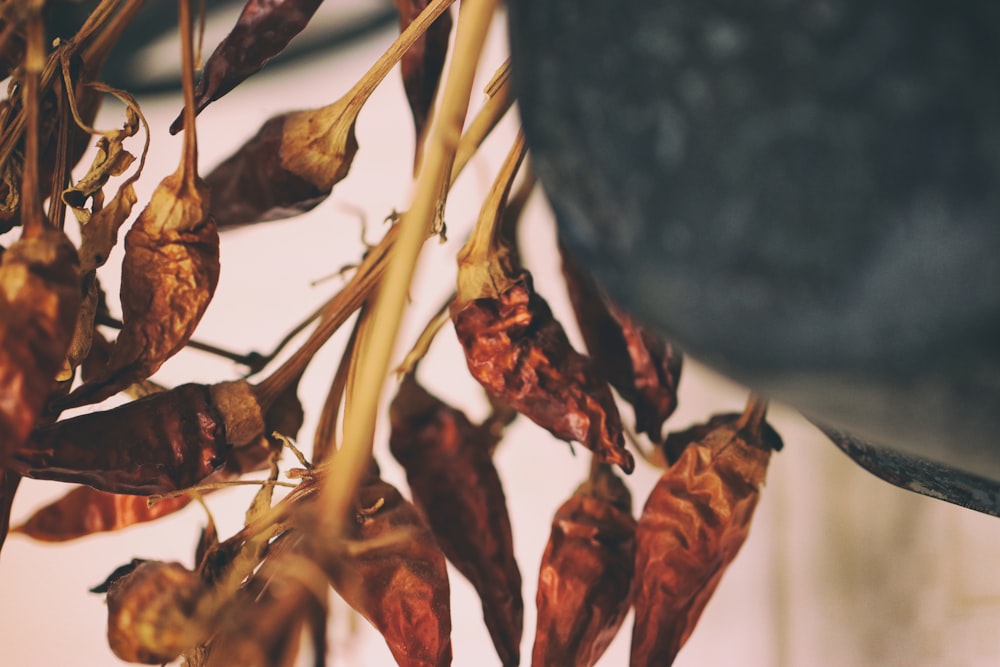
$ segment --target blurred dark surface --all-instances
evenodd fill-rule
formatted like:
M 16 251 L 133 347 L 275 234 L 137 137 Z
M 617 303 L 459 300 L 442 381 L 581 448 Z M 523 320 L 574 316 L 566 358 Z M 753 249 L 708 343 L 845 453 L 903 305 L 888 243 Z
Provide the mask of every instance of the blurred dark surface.
M 955 466 L 955 484 L 978 484 L 984 511 L 1000 511 L 1000 420 L 1000 4 L 981 0 L 953 4 L 926 0 L 705 2 L 512 0 L 509 5 L 515 85 L 534 164 L 559 220 L 561 235 L 617 299 L 684 347 L 691 356 L 823 423 L 849 455 L 854 442 L 915 461 L 926 459 L 940 464 L 923 474 L 940 483 Z

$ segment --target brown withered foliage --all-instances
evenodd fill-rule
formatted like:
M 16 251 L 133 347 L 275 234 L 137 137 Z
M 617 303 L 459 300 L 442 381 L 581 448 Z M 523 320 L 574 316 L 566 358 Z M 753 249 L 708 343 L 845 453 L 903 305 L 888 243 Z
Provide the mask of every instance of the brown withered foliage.
M 393 455 L 405 469 L 414 502 L 424 514 L 445 556 L 474 586 L 482 602 L 483 616 L 503 665 L 518 665 L 523 622 L 523 602 L 521 592 L 521 576 L 514 555 L 511 526 L 502 485 L 491 458 L 491 450 L 502 433 L 472 424 L 464 414 L 436 398 L 419 385 L 412 373 L 403 378 L 390 409 L 391 431 L 389 445 Z
M 602 291 L 564 245 L 560 244 L 563 276 L 580 331 L 597 372 L 613 386 L 622 398 L 634 407 L 636 432 L 645 433 L 654 444 L 662 441 L 664 424 L 677 407 L 677 391 L 682 365 L 682 354 L 674 345 L 637 322 Z
M 632 501 L 630 492 L 620 479 L 606 465 L 596 465 L 591 475 L 558 510 L 553 521 L 551 535 L 542 557 L 536 600 L 538 615 L 532 658 L 533 666 L 568 665 L 592 667 L 603 654 L 619 630 L 630 607 L 630 591 L 635 560 L 635 542 L 636 522 L 632 515 Z
M 678 460 L 665 472 L 649 496 L 637 526 L 636 570 L 633 590 L 636 622 L 632 631 L 631 666 L 670 665 L 690 635 L 721 578 L 746 539 L 772 451 L 781 448 L 780 438 L 764 421 L 766 405 L 753 397 L 742 415 L 717 415 L 706 425 L 698 426 L 676 437 L 688 442 Z
M 452 655 L 450 593 L 444 556 L 418 510 L 403 498 L 396 489 L 373 474 L 363 482 L 357 496 L 355 521 L 342 540 L 315 545 L 322 550 L 317 556 L 334 589 L 382 634 L 399 667 L 439 667 L 450 665 Z
M 237 381 L 210 386 L 187 384 L 108 410 L 85 414 L 38 429 L 24 446 L 16 450 L 10 464 L 13 469 L 28 477 L 86 484 L 107 492 L 145 495 L 175 491 L 199 483 L 223 465 L 233 448 L 252 444 L 265 428 L 261 408 L 247 383 Z

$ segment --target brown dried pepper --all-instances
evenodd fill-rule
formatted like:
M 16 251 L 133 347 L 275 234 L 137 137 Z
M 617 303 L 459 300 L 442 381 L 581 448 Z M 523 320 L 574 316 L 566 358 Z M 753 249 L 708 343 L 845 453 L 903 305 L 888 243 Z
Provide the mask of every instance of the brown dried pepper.
M 330 543 L 316 544 L 320 564 L 334 589 L 356 610 L 379 630 L 400 667 L 438 667 L 450 665 L 452 656 L 450 594 L 445 557 L 417 509 L 403 498 L 396 488 L 371 474 L 358 489 L 356 522 L 348 529 L 344 539 Z
M 147 664 L 159 664 L 172 661 L 185 652 L 207 640 L 211 634 L 211 626 L 195 621 L 197 606 L 205 596 L 206 586 L 198 575 L 175 562 L 144 561 L 138 563 L 132 570 L 114 580 L 107 589 L 108 623 L 108 643 L 113 652 L 122 660 Z
M 563 440 L 580 442 L 606 463 L 617 464 L 627 473 L 634 469 L 634 460 L 625 447 L 619 415 L 607 383 L 596 374 L 589 359 L 575 351 L 544 299 L 534 291 L 531 275 L 519 265 L 515 241 L 511 237 L 512 225 L 502 224 L 504 203 L 525 150 L 521 136 L 507 158 L 483 206 L 475 231 L 459 255 L 457 297 L 451 306 L 451 316 L 471 373 L 490 393 Z
M 144 495 L 167 493 L 195 485 L 223 465 L 232 448 L 253 444 L 265 428 L 260 406 L 249 384 L 241 380 L 211 385 L 186 384 L 109 410 L 77 416 L 37 430 L 27 445 L 17 450 L 11 461 L 11 468 L 27 477 L 81 483 L 109 492 Z
M 677 407 L 677 391 L 682 365 L 682 354 L 676 347 L 638 323 L 600 289 L 589 274 L 571 255 L 566 247 L 560 244 L 563 272 L 572 306 L 588 352 L 598 373 L 607 380 L 634 409 L 636 430 L 647 435 L 652 442 L 661 443 L 663 438 L 663 424 Z
M 677 439 L 689 441 L 679 459 L 664 473 L 650 495 L 638 523 L 635 581 L 633 589 L 636 622 L 632 633 L 631 666 L 670 665 L 689 636 L 723 574 L 745 541 L 772 450 L 781 448 L 780 438 L 764 421 L 766 404 L 753 397 L 742 415 L 718 415 L 708 423 L 677 435 Z
M 189 0 L 180 0 L 180 15 L 182 66 L 186 114 L 190 118 L 185 132 L 182 156 L 178 169 L 159 184 L 146 207 L 125 236 L 125 257 L 122 265 L 121 296 L 123 327 L 114 346 L 106 373 L 96 383 L 83 385 L 71 395 L 64 407 L 102 400 L 136 381 L 149 377 L 168 359 L 185 346 L 212 299 L 219 277 L 219 239 L 215 221 L 209 214 L 209 188 L 197 175 L 197 141 L 194 124 L 192 31 Z
M 265 66 L 269 60 L 280 53 L 296 35 L 304 29 L 323 0 L 247 0 L 233 28 L 217 46 L 203 67 L 202 74 L 195 91 L 195 106 L 196 114 L 205 109 L 210 103 L 219 99 Z M 170 133 L 175 134 L 185 127 L 185 116 L 182 112 L 171 125 Z
M 288 112 L 267 120 L 257 134 L 208 174 L 206 180 L 212 192 L 211 212 L 221 228 L 287 218 L 309 211 L 329 196 L 334 186 L 346 177 L 358 148 L 355 125 L 358 114 L 375 88 L 421 34 L 455 0 L 432 0 L 426 9 L 406 29 L 355 86 L 332 104 L 317 109 Z
M 412 374 L 406 374 L 390 407 L 390 450 L 399 463 L 405 468 L 414 503 L 421 509 L 446 557 L 473 585 L 481 599 L 484 619 L 503 666 L 518 665 L 523 624 L 523 605 L 520 574 L 514 555 L 511 526 L 501 481 L 490 456 L 499 434 L 495 431 L 473 425 L 464 413 L 447 405 L 421 387 Z
M 440 80 L 447 54 L 449 38 L 452 27 L 452 18 L 450 13 L 444 12 L 410 48 L 400 62 L 404 87 L 413 118 L 418 142 L 424 131 Z M 399 23 L 401 32 L 413 21 L 428 4 L 427 0 L 394 0 L 399 16 Z
M 596 663 L 618 632 L 630 607 L 630 590 L 635 559 L 635 540 L 636 522 L 632 515 L 632 498 L 627 488 L 608 466 L 599 464 L 594 467 L 590 480 L 580 486 L 558 510 L 553 521 L 551 536 L 543 554 L 536 599 L 538 614 L 532 661 L 534 666 L 563 665 L 590 667 Z

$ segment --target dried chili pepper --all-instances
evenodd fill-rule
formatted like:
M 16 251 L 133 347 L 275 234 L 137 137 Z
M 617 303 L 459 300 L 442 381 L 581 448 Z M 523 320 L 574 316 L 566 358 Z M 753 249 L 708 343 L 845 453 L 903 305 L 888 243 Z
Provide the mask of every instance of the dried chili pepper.
M 745 541 L 772 450 L 781 449 L 780 437 L 763 421 L 767 404 L 752 397 L 743 415 L 718 415 L 706 425 L 697 426 L 676 437 L 689 442 L 678 460 L 663 475 L 648 498 L 637 527 L 636 569 L 633 590 L 636 622 L 632 633 L 631 666 L 670 665 L 690 634 L 725 571 Z
M 52 226 L 43 210 L 38 179 L 39 131 L 38 87 L 40 66 L 44 61 L 44 37 L 40 17 L 36 16 L 26 24 L 28 38 L 23 96 L 27 122 L 26 130 L 24 178 L 21 195 L 22 199 L 23 231 L 20 239 L 7 249 L 0 260 L 0 466 L 27 439 L 53 387 L 55 377 L 64 361 L 81 301 L 78 260 L 75 247 L 61 230 Z
M 185 132 L 182 156 L 178 169 L 162 181 L 153 193 L 149 204 L 125 236 L 125 257 L 122 265 L 121 296 L 123 327 L 114 346 L 108 368 L 100 381 L 82 386 L 71 395 L 64 407 L 102 400 L 136 381 L 147 378 L 187 343 L 213 296 L 219 277 L 219 238 L 215 222 L 210 215 L 208 186 L 197 175 L 197 141 L 193 119 L 193 58 L 189 0 L 180 0 L 181 51 L 186 113 L 190 121 Z
M 473 425 L 464 413 L 447 405 L 421 387 L 412 374 L 406 374 L 390 407 L 390 451 L 405 470 L 414 501 L 424 514 L 445 556 L 474 586 L 482 603 L 484 619 L 502 663 L 506 666 L 519 664 L 519 648 L 523 624 L 523 602 L 521 592 L 521 577 L 514 555 L 511 526 L 502 485 L 491 458 L 491 450 L 497 438 L 495 431 Z
M 589 481 L 581 485 L 558 510 L 553 521 L 551 536 L 543 554 L 536 599 L 538 614 L 532 662 L 535 666 L 566 665 L 590 667 L 596 663 L 618 632 L 630 607 L 630 590 L 635 559 L 635 540 L 636 522 L 632 515 L 632 499 L 627 488 L 607 465 L 595 465 Z
M 116 579 L 107 587 L 108 625 L 108 643 L 113 652 L 122 660 L 147 664 L 159 664 L 172 661 L 186 651 L 209 639 L 211 627 L 195 620 L 197 606 L 204 596 L 206 588 L 199 576 L 176 562 L 144 561 L 138 563 L 131 571 Z
M 503 206 L 524 151 L 523 138 L 518 139 L 483 206 L 475 232 L 460 253 L 457 296 L 450 309 L 458 339 L 463 345 L 470 372 L 487 390 L 563 440 L 580 442 L 605 462 L 619 465 L 628 473 L 634 468 L 634 459 L 625 448 L 620 419 L 607 383 L 595 373 L 589 359 L 576 352 L 546 303 L 534 290 L 530 273 L 520 267 L 510 225 L 501 225 Z
M 445 11 L 407 51 L 400 62 L 404 87 L 413 118 L 419 145 L 440 80 L 447 54 L 449 38 L 453 24 L 451 14 Z M 401 32 L 413 21 L 428 4 L 427 0 L 394 0 L 399 16 L 399 23 Z
M 149 522 L 178 512 L 194 500 L 194 496 L 185 494 L 165 497 L 150 505 L 146 496 L 109 493 L 89 486 L 78 486 L 51 503 L 37 510 L 23 523 L 13 528 L 13 532 L 23 534 L 36 540 L 51 542 L 63 542 L 102 532 L 115 531 L 141 523 Z M 200 482 L 205 485 L 235 479 L 244 473 L 265 468 L 274 449 L 265 446 L 251 445 L 233 450 L 222 468 Z
M 0 466 L 0 549 L 1 551 L 8 533 L 10 517 L 10 513 L 15 495 L 21 480 L 21 476 L 12 470 L 6 470 Z
M 16 451 L 10 466 L 27 477 L 82 483 L 107 492 L 146 495 L 169 492 L 189 487 L 201 481 L 224 463 L 232 448 L 253 444 L 265 428 L 260 406 L 248 383 L 235 381 L 210 386 L 187 384 L 109 410 L 77 416 L 37 430 L 27 445 Z
M 677 407 L 677 390 L 682 364 L 682 354 L 673 345 L 639 324 L 600 289 L 589 274 L 581 267 L 564 246 L 560 244 L 563 273 L 579 328 L 595 368 L 634 409 L 636 430 L 647 435 L 652 442 L 660 443 L 663 438 L 663 424 Z
M 216 47 L 204 65 L 195 93 L 195 104 L 196 114 L 205 109 L 210 103 L 219 99 L 265 66 L 269 60 L 280 53 L 306 26 L 323 0 L 247 0 L 233 28 Z M 187 121 L 182 111 L 170 126 L 170 133 L 175 134 L 185 127 Z
M 347 175 L 358 148 L 355 130 L 357 116 L 374 89 L 420 35 L 455 0 L 432 0 L 360 81 L 336 102 L 318 109 L 284 113 L 267 120 L 255 136 L 209 173 L 206 180 L 212 192 L 211 212 L 221 228 L 287 218 L 309 211 L 330 195 L 334 186 Z
M 320 564 L 335 590 L 355 609 L 379 630 L 400 667 L 425 667 L 450 665 L 452 657 L 450 595 L 445 558 L 417 509 L 403 498 L 397 489 L 371 474 L 358 489 L 356 520 L 342 540 L 316 545 Z

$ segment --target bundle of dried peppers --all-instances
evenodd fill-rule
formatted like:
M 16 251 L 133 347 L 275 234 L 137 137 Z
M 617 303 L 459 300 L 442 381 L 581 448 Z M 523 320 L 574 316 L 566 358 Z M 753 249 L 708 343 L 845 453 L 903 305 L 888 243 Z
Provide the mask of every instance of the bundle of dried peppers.
M 534 188 L 523 139 L 518 136 L 482 205 L 477 224 L 456 257 L 456 288 L 405 359 L 391 407 L 388 449 L 405 471 L 412 501 L 382 478 L 372 453 L 379 403 L 420 247 L 442 231 L 448 195 L 459 174 L 512 104 L 505 65 L 498 69 L 478 114 L 465 123 L 483 43 L 497 8 L 497 0 L 464 0 L 454 21 L 448 0 L 398 0 L 400 36 L 354 87 L 326 107 L 280 113 L 202 179 L 198 172 L 197 115 L 261 69 L 306 26 L 321 0 L 250 0 L 195 79 L 195 24 L 191 0 L 178 0 L 184 107 L 170 131 L 185 133 L 181 161 L 129 225 L 152 132 L 133 96 L 100 83 L 101 66 L 140 8 L 141 0 L 100 0 L 71 37 L 51 43 L 45 38 L 47 12 L 62 4 L 11 0 L 0 15 L 0 59 L 11 81 L 0 109 L 0 220 L 17 238 L 3 251 L 0 282 L 0 548 L 9 533 L 57 543 L 158 520 L 221 488 L 247 482 L 258 487 L 241 530 L 221 540 L 210 517 L 190 567 L 172 561 L 132 560 L 96 589 L 107 596 L 109 646 L 124 661 L 154 664 L 181 659 L 187 665 L 292 665 L 306 651 L 315 665 L 326 664 L 331 590 L 379 631 L 398 665 L 451 665 L 451 597 L 446 561 L 471 583 L 481 601 L 484 621 L 503 666 L 520 665 L 524 608 L 510 514 L 494 455 L 517 414 L 591 453 L 591 474 L 556 512 L 539 571 L 532 665 L 595 665 L 633 608 L 632 665 L 671 664 L 748 531 L 770 455 L 782 442 L 764 421 L 766 403 L 754 396 L 743 415 L 721 415 L 683 432 L 662 433 L 676 405 L 682 354 L 616 306 L 564 249 L 564 278 L 589 357 L 574 348 L 522 261 L 516 240 L 521 213 Z M 399 62 L 416 136 L 414 201 L 358 263 L 348 283 L 267 357 L 253 358 L 250 378 L 159 387 L 150 378 L 166 361 L 186 348 L 213 298 L 220 274 L 220 230 L 296 216 L 322 204 L 348 173 L 359 147 L 355 121 L 373 91 Z M 435 335 L 451 320 L 471 375 L 484 388 L 491 414 L 478 423 L 422 387 L 415 373 Z M 309 460 L 292 442 L 304 420 L 298 385 L 319 349 L 353 317 L 353 329 L 323 405 Z M 636 520 L 630 491 L 613 466 L 629 474 L 636 464 L 625 442 L 644 436 L 665 471 Z M 10 530 L 10 510 L 22 477 L 78 484 Z M 107 302 L 98 278 L 125 228 L 118 305 Z M 100 132 L 91 126 L 102 99 L 110 94 L 125 104 L 122 128 Z M 270 363 L 312 321 L 311 333 L 281 364 Z M 120 392 L 140 397 L 110 409 L 96 405 Z M 85 145 L 97 138 L 92 165 L 77 169 Z M 79 228 L 76 245 L 64 231 L 69 210 Z M 300 463 L 278 477 L 286 448 Z M 97 326 L 114 322 L 120 330 L 111 344 Z M 617 398 L 633 405 L 634 419 L 622 419 Z M 246 472 L 270 470 L 266 480 L 240 480 Z M 141 157 L 125 144 L 144 132 Z M 92 411 L 65 417 L 62 411 L 85 406 Z M 275 488 L 292 487 L 276 501 Z

